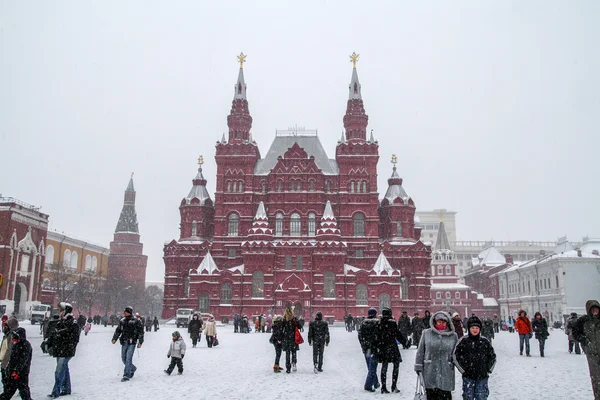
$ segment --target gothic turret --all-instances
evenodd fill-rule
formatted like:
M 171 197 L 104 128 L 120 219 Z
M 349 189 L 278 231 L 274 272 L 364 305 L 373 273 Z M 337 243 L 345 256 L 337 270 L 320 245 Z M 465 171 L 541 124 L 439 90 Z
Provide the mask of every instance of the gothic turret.
M 249 113 L 248 102 L 246 96 L 246 86 L 243 71 L 243 64 L 245 61 L 246 55 L 242 53 L 237 57 L 240 63 L 240 67 L 237 81 L 235 85 L 234 96 L 231 111 L 227 119 L 229 130 L 229 142 L 236 141 L 248 141 L 250 138 L 250 131 L 252 124 L 252 118 Z
M 206 187 L 207 180 L 202 176 L 202 170 L 203 158 L 201 155 L 198 159 L 199 168 L 196 177 L 192 180 L 193 185 L 187 196 L 181 201 L 180 208 L 181 221 L 180 228 L 181 231 L 180 238 L 198 240 L 198 238 L 207 239 L 212 238 L 213 226 L 214 206 Z
M 445 225 L 443 221 L 441 221 L 439 227 L 436 243 L 435 250 L 451 250 L 449 242 L 445 228 Z
M 321 221 L 320 226 L 317 230 L 316 237 L 318 241 L 339 241 L 341 236 L 340 235 L 340 231 L 338 227 L 337 222 L 332 209 L 329 199 L 326 204 L 324 212 Z
M 266 241 L 271 240 L 273 236 L 273 230 L 269 227 L 268 218 L 265 210 L 264 203 L 261 201 L 258 206 L 252 225 L 248 232 L 248 240 L 257 241 L 263 240 Z
M 122 232 L 139 233 L 138 228 L 137 216 L 135 208 L 135 203 L 136 193 L 134 188 L 133 179 L 133 172 L 125 192 L 124 197 L 124 204 L 114 233 Z
M 361 93 L 361 87 L 356 68 L 356 63 L 359 58 L 359 54 L 354 53 L 349 57 L 353 63 L 353 69 L 351 81 L 349 88 L 349 98 L 347 104 L 347 109 L 343 121 L 346 132 L 346 139 L 351 140 L 355 139 L 366 140 L 366 129 L 368 122 L 368 117 L 365 112 L 364 106 Z

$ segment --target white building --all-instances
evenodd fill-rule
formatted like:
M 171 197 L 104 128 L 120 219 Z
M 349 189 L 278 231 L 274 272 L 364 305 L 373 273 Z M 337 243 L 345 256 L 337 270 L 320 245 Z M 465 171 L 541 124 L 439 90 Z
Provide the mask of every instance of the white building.
M 420 241 L 425 242 L 430 242 L 433 244 L 437 243 L 437 237 L 440 226 L 440 222 L 444 222 L 446 233 L 450 243 L 457 241 L 456 230 L 456 212 L 445 209 L 435 209 L 432 211 L 415 211 L 415 221 L 417 226 L 422 228 Z
M 595 254 L 577 250 L 567 250 L 543 256 L 527 262 L 518 264 L 508 267 L 497 274 L 499 287 L 499 301 L 501 316 L 505 320 L 509 315 L 516 318 L 518 311 L 523 308 L 531 318 L 536 311 L 541 312 L 550 324 L 557 320 L 563 321 L 572 312 L 585 313 L 585 302 L 590 299 L 598 299 L 600 295 L 600 257 L 597 250 L 590 247 L 600 245 L 590 240 L 589 246 L 585 249 L 592 250 Z

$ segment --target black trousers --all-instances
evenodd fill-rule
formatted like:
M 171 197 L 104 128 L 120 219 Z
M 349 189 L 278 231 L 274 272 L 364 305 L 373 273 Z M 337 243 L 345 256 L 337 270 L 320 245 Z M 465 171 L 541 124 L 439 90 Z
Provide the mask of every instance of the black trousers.
M 213 346 L 213 344 L 214 336 L 206 336 L 206 340 L 207 342 L 208 348 L 212 348 Z
M 288 370 L 288 372 L 291 368 L 291 363 L 296 364 L 297 360 L 297 356 L 295 348 L 294 350 L 288 351 L 286 351 L 286 370 Z M 291 357 L 291 361 L 290 359 Z
M 275 357 L 275 365 L 279 365 L 282 352 L 282 345 L 280 344 L 276 344 L 274 345 L 276 354 Z
M 167 369 L 167 373 L 170 374 L 171 374 L 175 367 L 176 366 L 177 366 L 179 374 L 183 372 L 183 363 L 181 358 L 173 357 L 171 357 L 171 361 L 169 366 Z
M 238 333 L 238 323 L 234 323 L 234 333 Z
M 435 388 L 437 389 L 426 389 L 426 392 L 427 400 L 450 400 L 452 399 L 452 395 L 450 391 L 445 391 Z
M 399 372 L 399 360 L 395 360 L 397 361 L 393 361 L 392 382 L 392 387 L 391 385 L 392 390 L 396 389 L 397 387 L 397 383 Z M 387 373 L 388 367 L 388 363 L 383 361 L 381 371 L 381 382 L 382 388 L 386 388 Z M 429 400 L 429 396 L 426 398 Z
M 192 341 L 192 345 L 195 346 L 197 345 L 198 339 L 199 336 L 193 336 L 191 337 Z
M 5 386 L 4 391 L 0 396 L 0 400 L 10 400 L 16 392 L 18 390 L 22 400 L 31 400 L 31 396 L 29 386 L 28 375 L 23 375 L 25 376 L 20 376 L 18 380 L 15 380 L 9 377 L 7 378 Z M 4 375 L 4 369 L 3 372 Z
M 568 341 L 569 345 L 569 350 L 570 354 L 573 350 L 573 347 L 575 347 L 575 353 L 577 354 L 581 354 L 581 351 L 579 342 L 570 340 Z
M 541 357 L 542 356 L 544 356 L 545 340 L 547 339 L 538 339 L 539 343 L 539 348 Z
M 318 369 L 321 369 L 323 364 L 323 357 L 324 353 L 325 343 L 320 343 L 314 342 L 312 343 L 313 351 L 313 364 L 317 365 Z

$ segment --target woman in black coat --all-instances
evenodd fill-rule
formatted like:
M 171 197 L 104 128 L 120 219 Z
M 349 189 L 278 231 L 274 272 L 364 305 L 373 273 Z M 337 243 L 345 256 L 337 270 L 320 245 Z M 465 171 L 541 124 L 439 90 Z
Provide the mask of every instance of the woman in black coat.
M 283 369 L 279 366 L 283 343 L 283 321 L 282 316 L 276 315 L 273 320 L 272 330 L 272 334 L 269 340 L 270 343 L 274 345 L 275 351 L 276 352 L 275 359 L 274 368 L 274 373 L 279 373 Z
M 196 347 L 197 343 L 202 331 L 203 321 L 199 316 L 198 314 L 193 314 L 192 320 L 189 322 L 188 327 L 188 331 L 192 340 L 192 343 L 193 347 Z
M 398 346 L 397 340 L 405 347 L 407 343 L 407 339 L 398 328 L 396 321 L 392 317 L 391 309 L 385 307 L 382 311 L 382 316 L 380 320 L 377 338 L 377 358 L 378 362 L 382 363 L 381 374 L 381 393 L 389 393 L 386 386 L 386 379 L 388 363 L 393 363 L 392 383 L 391 390 L 394 393 L 398 393 L 397 384 L 399 369 L 399 364 L 402 360 Z
M 296 328 L 300 328 L 297 320 L 290 308 L 286 308 L 284 313 L 283 324 L 283 335 L 282 350 L 286 352 L 286 373 L 290 373 L 292 369 L 295 373 L 297 370 L 296 364 L 297 362 L 297 357 L 296 353 L 299 348 L 295 340 L 295 336 Z
M 548 326 L 546 319 L 542 317 L 541 312 L 536 312 L 532 321 L 532 329 L 535 334 L 535 338 L 539 341 L 540 356 L 544 357 L 545 340 L 549 337 Z

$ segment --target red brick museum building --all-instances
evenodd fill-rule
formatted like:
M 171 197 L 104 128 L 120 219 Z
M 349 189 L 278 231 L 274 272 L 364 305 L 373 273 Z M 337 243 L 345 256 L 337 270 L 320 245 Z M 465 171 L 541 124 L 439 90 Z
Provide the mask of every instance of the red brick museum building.
M 329 320 L 341 320 L 345 314 L 365 315 L 369 307 L 391 307 L 396 317 L 402 310 L 422 312 L 430 306 L 430 274 L 431 248 L 420 241 L 420 229 L 414 226 L 415 205 L 402 186 L 402 181 L 394 165 L 382 200 L 377 187 L 377 165 L 379 158 L 379 145 L 367 131 L 368 117 L 365 112 L 356 66 L 352 70 L 346 113 L 343 118 L 345 133 L 337 143 L 334 159 L 329 159 L 315 131 L 278 131 L 265 156 L 261 157 L 258 145 L 251 136 L 252 117 L 250 113 L 243 70 L 241 63 L 230 114 L 226 117 L 230 133 L 217 142 L 215 158 L 217 167 L 216 190 L 213 201 L 207 190 L 201 164 L 189 193 L 180 203 L 180 237 L 164 246 L 165 277 L 163 318 L 173 317 L 178 308 L 189 308 L 231 319 L 235 313 L 249 315 L 281 313 L 284 307 L 292 306 L 295 313 L 309 319 L 319 310 Z

